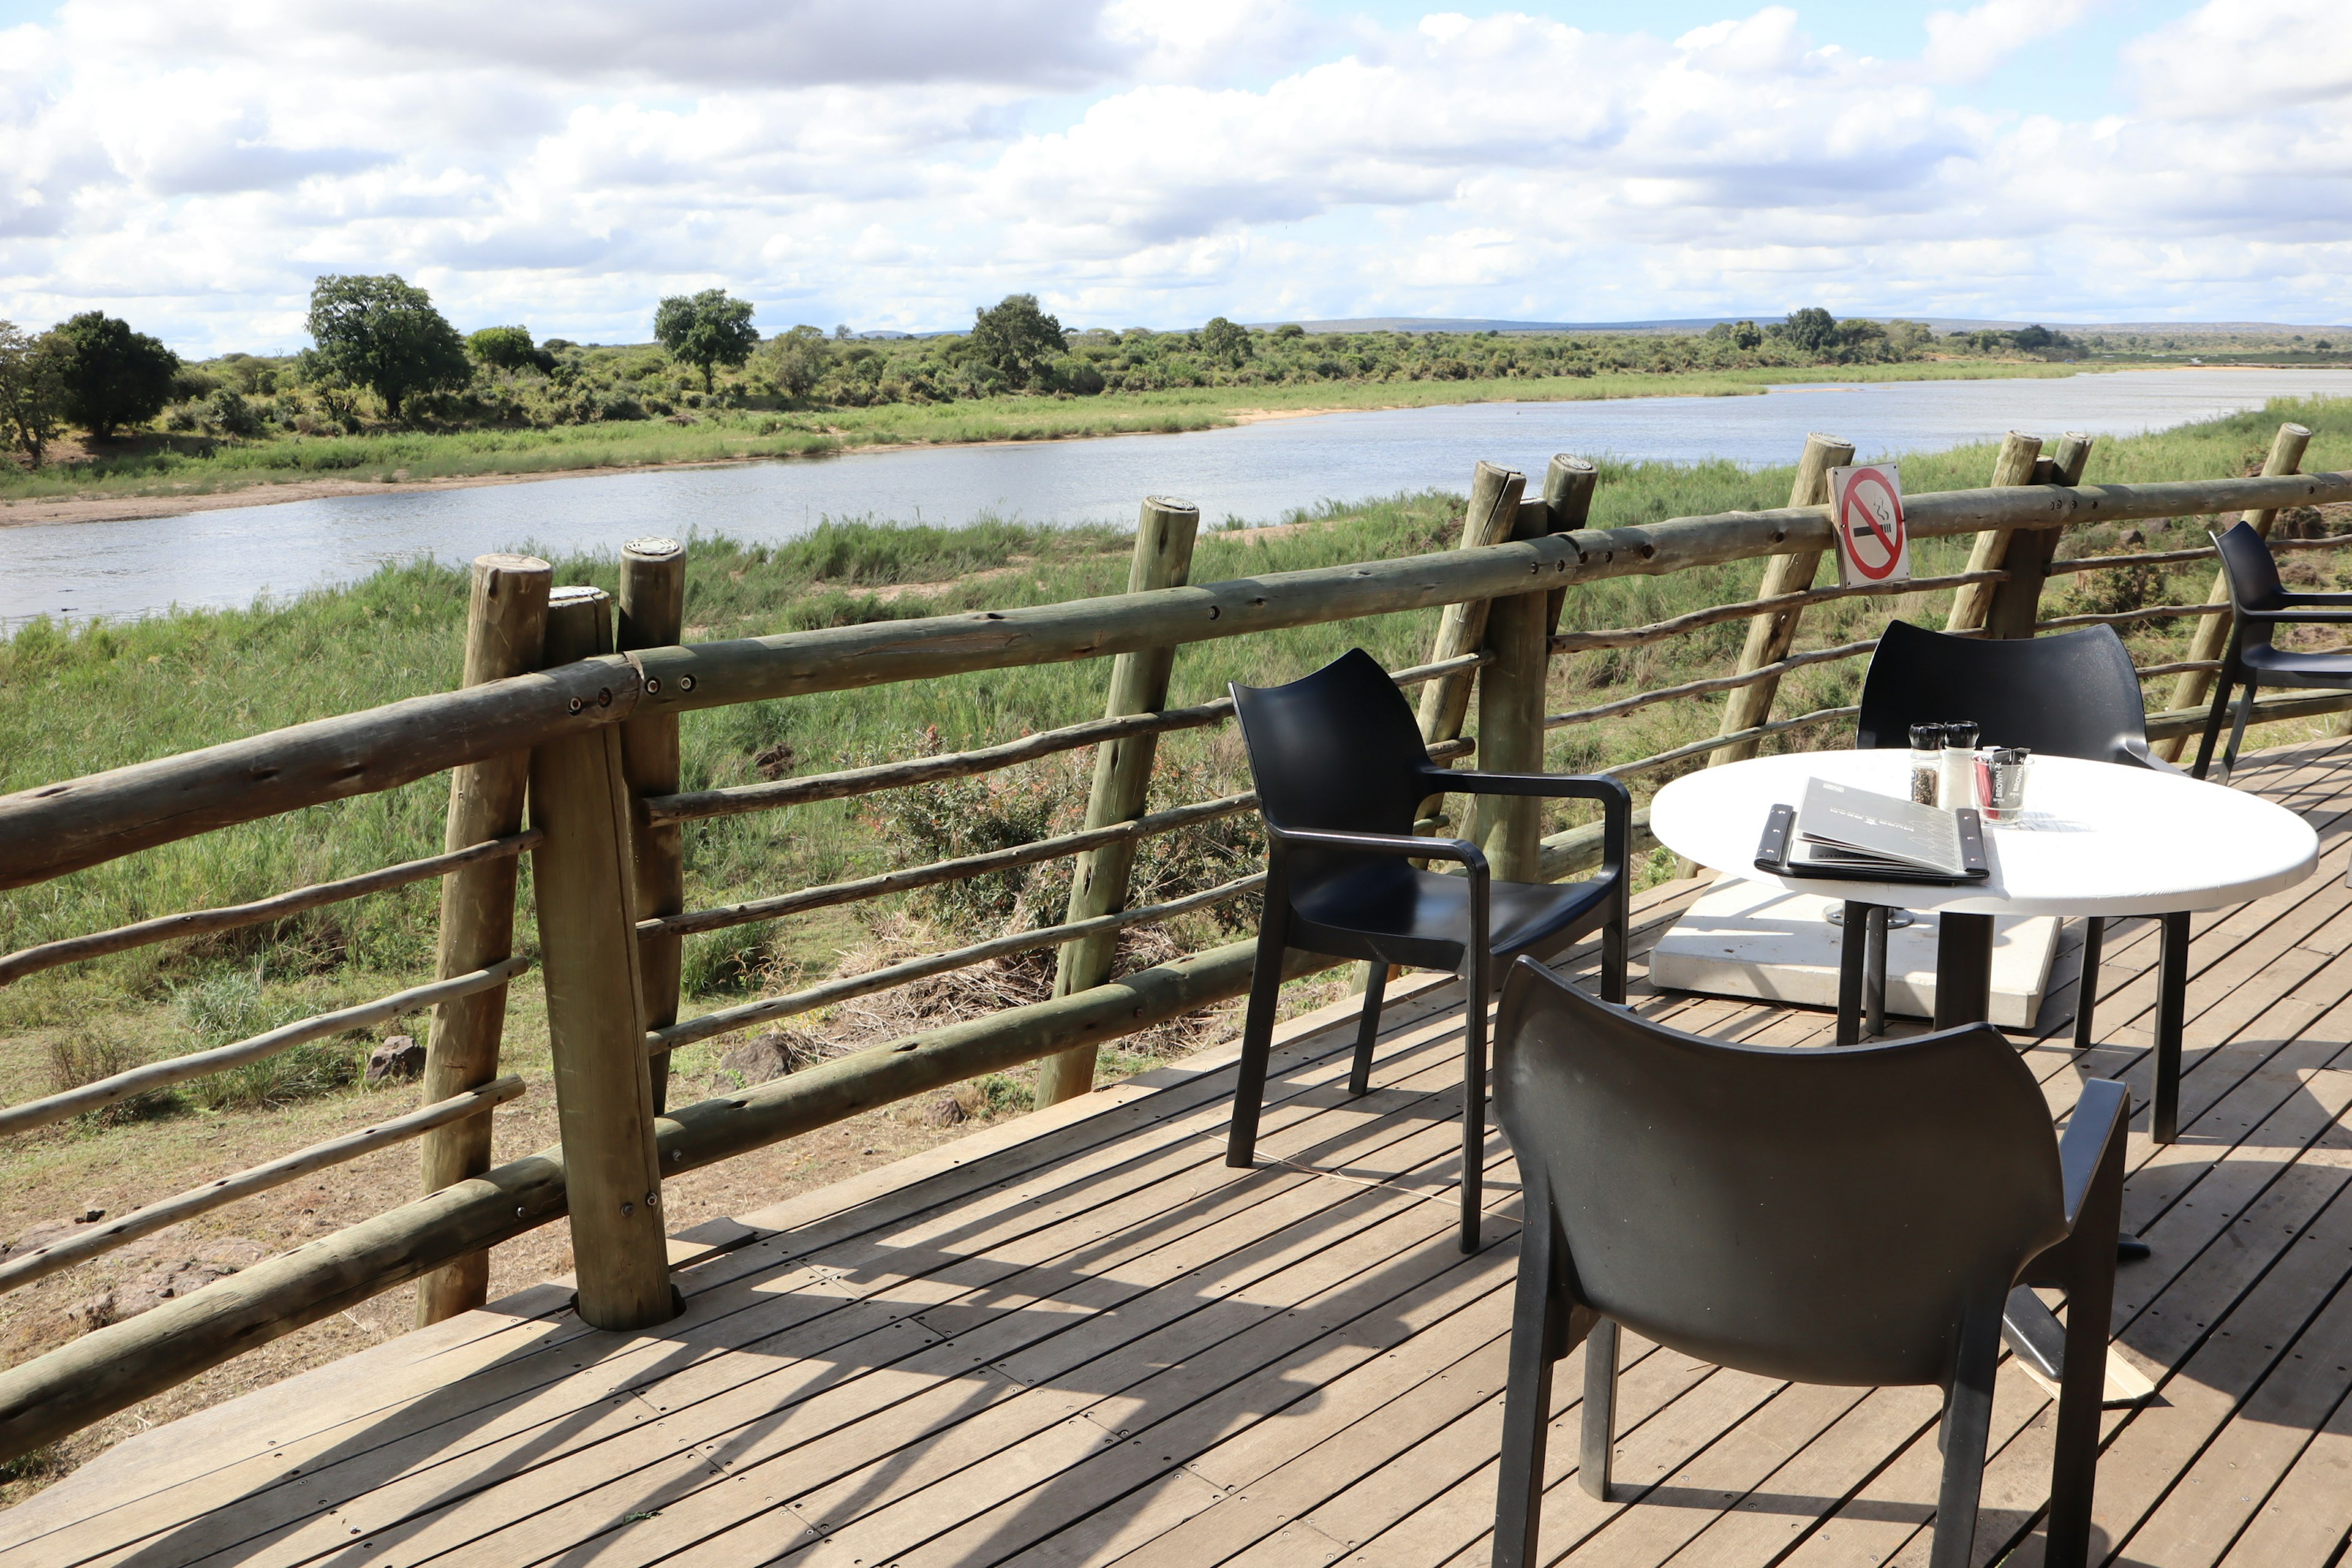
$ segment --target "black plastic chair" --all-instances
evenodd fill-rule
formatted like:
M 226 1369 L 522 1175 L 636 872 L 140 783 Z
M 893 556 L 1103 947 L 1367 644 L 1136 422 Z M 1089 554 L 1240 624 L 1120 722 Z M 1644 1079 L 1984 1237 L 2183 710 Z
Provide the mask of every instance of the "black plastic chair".
M 2205 779 L 2233 687 L 2242 687 L 2242 698 L 2223 760 L 2223 782 L 2234 769 L 2259 686 L 2330 689 L 2352 689 L 2352 654 L 2284 650 L 2274 646 L 2275 628 L 2285 624 L 2352 624 L 2352 594 L 2310 594 L 2286 591 L 2265 540 L 2242 520 L 2221 533 L 2210 534 L 2218 551 L 2231 605 L 2232 626 L 2192 774 Z
M 1525 1193 L 1492 1563 L 1498 1568 L 1536 1563 L 1553 1363 L 1581 1342 L 1586 1351 L 1580 1477 L 1589 1494 L 1608 1500 L 1619 1325 L 1692 1357 L 1769 1377 L 1836 1385 L 1939 1384 L 1946 1392 L 1933 1568 L 1969 1563 L 2000 1339 L 2048 1367 L 2043 1329 L 2059 1332 L 2030 1287 L 2051 1284 L 2066 1291 L 2046 1560 L 2063 1568 L 2086 1561 L 2124 1175 L 2129 1094 L 2113 1080 L 2085 1081 L 2063 1138 L 2054 1137 L 2040 1086 L 1997 1030 L 1982 1024 L 1845 1052 L 1762 1048 L 1699 1039 L 1591 1000 L 1531 963 L 1509 972 L 1496 1019 L 1496 1101 Z
M 1270 689 L 1231 686 L 1268 837 L 1268 872 L 1228 1148 L 1229 1164 L 1252 1165 L 1285 949 L 1290 948 L 1369 962 L 1370 969 L 1349 1090 L 1365 1094 L 1389 965 L 1440 970 L 1466 976 L 1462 1209 L 1463 1250 L 1477 1247 L 1485 1122 L 1486 1004 L 1495 965 L 1523 954 L 1549 959 L 1595 930 L 1602 933 L 1602 992 L 1613 1001 L 1625 995 L 1631 795 L 1613 778 L 1452 771 L 1430 761 L 1413 711 L 1386 671 L 1361 648 L 1297 681 Z M 1595 799 L 1604 806 L 1603 863 L 1598 878 L 1569 885 L 1493 882 L 1484 853 L 1466 840 L 1413 836 L 1419 803 L 1447 792 Z M 1419 869 L 1413 860 L 1451 861 L 1465 868 L 1462 876 Z
M 2025 747 L 2042 754 L 2179 772 L 2149 751 L 2140 683 L 2128 654 L 2113 627 L 2099 626 L 2042 637 L 2002 640 L 1955 637 L 1896 621 L 1886 626 L 1865 678 L 1857 724 L 1855 749 L 1908 748 L 1911 725 L 1962 719 L 1979 723 L 1983 743 Z M 1878 1033 L 1885 984 L 1884 912 L 1864 905 L 1870 951 L 1844 972 L 1839 1021 L 1841 1044 L 1861 1037 L 1857 1015 L 1869 1012 L 1867 1033 Z M 2087 917 L 2074 1031 L 2076 1049 L 2093 1044 L 2095 1002 L 2104 931 L 2103 918 Z M 2186 919 L 2178 916 L 2179 960 L 2185 963 Z M 2166 924 L 2166 942 L 2176 942 L 2174 925 Z

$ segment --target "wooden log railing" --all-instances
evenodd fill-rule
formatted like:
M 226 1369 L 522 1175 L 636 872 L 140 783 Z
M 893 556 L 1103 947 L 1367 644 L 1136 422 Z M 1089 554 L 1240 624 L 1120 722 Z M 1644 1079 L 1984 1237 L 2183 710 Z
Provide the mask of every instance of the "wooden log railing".
M 684 907 L 687 824 L 992 772 L 1046 755 L 1223 723 L 1229 701 L 1171 709 L 1156 690 L 1085 722 L 967 751 L 730 788 L 680 792 L 673 762 L 678 716 L 705 708 L 1086 658 L 1166 659 L 1188 643 L 1448 606 L 1428 663 L 1396 674 L 1458 731 L 1477 701 L 1479 740 L 1517 765 L 1541 765 L 1541 734 L 1726 691 L 1768 693 L 1792 671 L 1863 657 L 1875 639 L 1797 648 L 1798 611 L 1885 594 L 1974 595 L 1991 636 L 2063 626 L 2212 619 L 2210 606 L 2165 605 L 2089 616 L 2033 615 L 2046 576 L 2187 563 L 2204 550 L 2054 559 L 2060 535 L 2088 524 L 2352 501 L 2352 472 L 2126 486 L 2074 484 L 2088 443 L 2056 442 L 2017 483 L 1907 498 L 1915 539 L 2000 535 L 2000 561 L 1900 584 L 1815 588 L 1806 580 L 1636 627 L 1558 630 L 1562 606 L 1582 584 L 1829 550 L 1828 511 L 1819 503 L 1592 530 L 1593 468 L 1559 458 L 1536 501 L 1516 474 L 1486 469 L 1462 549 L 1045 605 L 679 646 L 670 627 L 690 562 L 666 547 L 625 568 L 619 653 L 601 595 L 551 595 L 543 650 L 468 664 L 465 688 L 0 798 L 0 887 L 25 887 L 153 846 L 457 769 L 532 778 L 532 813 L 458 838 L 460 784 L 446 854 L 246 905 L 44 944 L 0 961 L 0 978 L 213 927 L 172 921 L 280 918 L 311 898 L 506 868 L 533 850 L 562 1143 L 500 1166 L 487 1163 L 487 1110 L 512 1080 L 488 1078 L 376 1126 L 133 1212 L 130 1227 L 259 1190 L 273 1171 L 418 1132 L 446 1155 L 461 1128 L 478 1153 L 427 1165 L 427 1194 L 410 1203 L 0 1374 L 0 1457 L 19 1453 L 341 1308 L 422 1275 L 448 1283 L 427 1314 L 467 1307 L 488 1247 L 571 1214 L 583 1318 L 604 1328 L 641 1327 L 674 1310 L 661 1255 L 661 1179 L 973 1076 L 1082 1052 L 1242 994 L 1255 958 L 1247 941 L 1066 988 L 1066 994 L 818 1062 L 766 1085 L 663 1112 L 647 1056 L 1020 951 L 1070 945 L 1247 897 L 1251 876 L 1138 908 L 1110 907 L 896 964 L 671 1024 L 675 984 L 657 973 L 682 939 L 1183 832 L 1250 808 L 1245 793 L 1151 812 L 1130 778 L 1079 833 L 696 910 Z M 1550 655 L 1652 646 L 1717 625 L 1769 620 L 1790 635 L 1761 662 L 1546 718 L 1542 700 Z M 1744 723 L 1598 771 L 1637 778 L 1852 719 L 1850 704 L 1774 719 L 1769 694 Z M 1493 812 L 1473 826 L 1517 875 L 1567 877 L 1598 861 L 1597 823 L 1536 837 L 1537 819 Z M 506 955 L 425 986 L 289 1027 L 336 1032 L 400 1009 L 499 994 L 521 962 Z M 0 1131 L 59 1119 L 163 1082 L 138 1073 L 212 1070 L 201 1055 L 139 1069 L 0 1116 Z M 2258 701 L 2257 723 L 2352 709 L 2336 694 L 2294 694 Z M 2184 708 L 2149 716 L 2153 739 L 2189 733 L 2203 713 Z M 0 1287 L 90 1256 L 53 1252 Z M 2192 658 L 2145 665 L 2143 679 L 2211 667 Z M 494 1034 L 467 1070 L 496 1071 Z M 1433 755 L 1466 753 L 1474 742 L 1444 734 Z M 1302 975 L 1330 965 L 1294 953 L 1285 972 Z M 2280 547 L 2333 548 L 2350 540 L 2280 541 Z

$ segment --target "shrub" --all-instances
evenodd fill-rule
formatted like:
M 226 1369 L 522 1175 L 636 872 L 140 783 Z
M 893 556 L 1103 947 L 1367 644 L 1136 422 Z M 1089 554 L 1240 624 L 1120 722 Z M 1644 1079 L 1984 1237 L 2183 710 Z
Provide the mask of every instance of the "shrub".
M 230 436 L 242 437 L 254 436 L 261 430 L 263 423 L 261 416 L 243 395 L 224 386 L 215 392 L 205 405 L 205 419 L 215 427 Z
M 98 437 L 111 437 L 119 426 L 142 424 L 155 416 L 170 400 L 180 359 L 153 337 L 133 332 L 126 321 L 90 310 L 69 318 L 58 331 L 74 350 L 64 373 L 66 415 Z

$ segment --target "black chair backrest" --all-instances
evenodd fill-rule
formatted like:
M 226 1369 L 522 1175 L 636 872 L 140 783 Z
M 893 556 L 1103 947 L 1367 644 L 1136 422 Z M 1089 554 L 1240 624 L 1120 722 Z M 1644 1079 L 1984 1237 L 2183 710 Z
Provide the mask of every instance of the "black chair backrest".
M 2284 589 L 2274 559 L 2265 540 L 2249 524 L 2242 520 L 2222 532 L 2213 535 L 2234 611 L 2274 611 L 2285 605 Z M 2242 614 L 2234 622 L 2244 645 L 2269 646 L 2273 627 L 2266 622 L 2244 619 Z
M 2146 764 L 2149 759 L 2141 688 L 2128 654 L 2112 627 L 2103 626 L 2030 639 L 1961 638 L 1895 620 L 1887 625 L 1871 662 L 1861 696 L 1855 748 L 1907 748 L 1911 725 L 1921 722 L 1971 721 L 1979 725 L 1979 744 L 2028 747 L 2037 753 L 2095 761 Z
M 1419 803 L 1426 796 L 1427 753 L 1413 710 L 1385 669 L 1360 647 L 1296 682 L 1271 688 L 1230 687 L 1264 815 L 1276 827 L 1409 835 Z
M 1774 1377 L 1846 1385 L 1943 1383 L 1950 1377 L 1964 1312 L 1998 1307 L 2028 1262 L 2065 1236 L 2063 1181 L 2050 1115 L 2034 1079 L 2000 1033 L 1986 1024 L 1871 1047 L 1831 1050 L 1746 1047 L 1687 1036 L 1586 995 L 1524 959 L 1508 974 L 1496 1028 L 1496 1104 L 1524 1174 L 1533 1169 L 1548 1185 L 1572 1298 L 1654 1341 L 1704 1360 Z

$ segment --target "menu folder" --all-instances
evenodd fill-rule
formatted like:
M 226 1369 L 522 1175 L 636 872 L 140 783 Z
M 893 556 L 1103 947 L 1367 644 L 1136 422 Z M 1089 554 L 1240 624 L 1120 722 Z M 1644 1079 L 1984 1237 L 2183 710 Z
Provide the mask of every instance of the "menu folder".
M 1756 868 L 1775 876 L 1858 882 L 1902 882 L 1954 887 L 1986 880 L 1990 874 L 1979 812 L 1975 808 L 1960 808 L 1954 813 L 1963 868 L 1958 874 L 1949 874 L 1927 868 L 1884 864 L 1863 868 L 1852 865 L 1839 866 L 1792 858 L 1790 852 L 1795 830 L 1796 807 L 1781 803 L 1771 807 L 1755 859 Z

